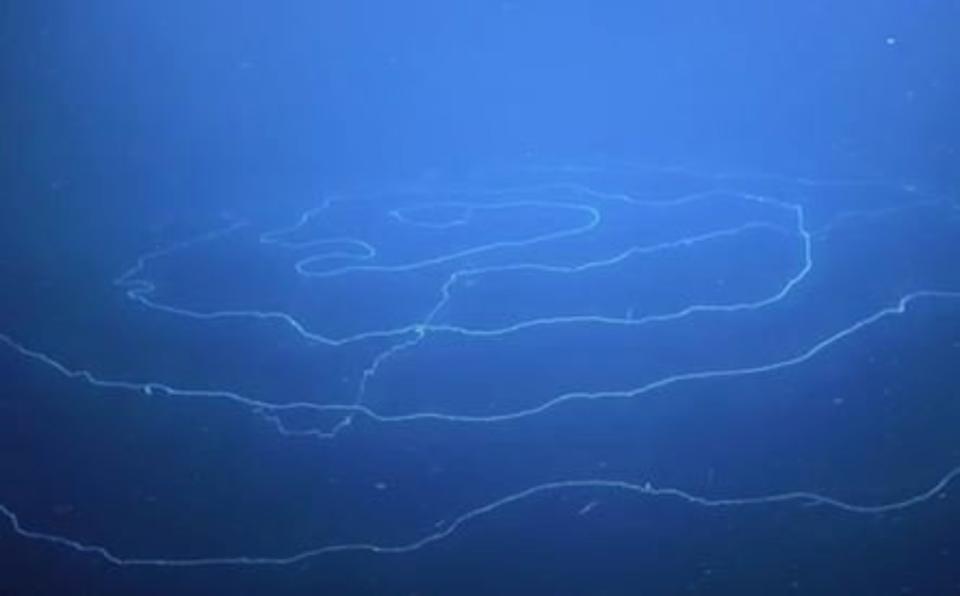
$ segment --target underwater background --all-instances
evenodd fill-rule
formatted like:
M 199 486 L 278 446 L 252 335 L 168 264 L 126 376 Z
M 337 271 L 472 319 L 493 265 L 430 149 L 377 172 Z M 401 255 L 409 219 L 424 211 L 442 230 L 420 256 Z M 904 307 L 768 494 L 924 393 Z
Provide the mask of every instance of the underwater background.
M 943 0 L 728 2 L 646 0 L 470 1 L 0 2 L 0 594 L 580 595 L 695 594 L 960 595 L 960 143 L 960 2 Z

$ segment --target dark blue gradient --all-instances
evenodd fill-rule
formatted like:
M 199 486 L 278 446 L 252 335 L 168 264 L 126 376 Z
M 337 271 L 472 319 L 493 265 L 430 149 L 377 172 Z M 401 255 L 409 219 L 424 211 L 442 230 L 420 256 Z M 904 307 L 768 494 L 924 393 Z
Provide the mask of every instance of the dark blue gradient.
M 0 192 L 0 595 L 93 594 L 566 595 L 942 595 L 960 593 L 960 378 L 960 215 L 958 2 L 544 2 L 12 2 L 0 7 Z

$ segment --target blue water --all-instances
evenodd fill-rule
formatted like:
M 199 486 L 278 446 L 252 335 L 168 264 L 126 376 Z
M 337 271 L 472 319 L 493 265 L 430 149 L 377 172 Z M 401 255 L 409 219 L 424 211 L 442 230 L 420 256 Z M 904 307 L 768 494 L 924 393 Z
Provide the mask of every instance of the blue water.
M 960 182 L 957 153 L 960 47 L 953 38 L 957 2 L 584 2 L 123 3 L 100 0 L 75 6 L 50 2 L 7 4 L 0 17 L 3 110 L 0 356 L 0 594 L 660 595 L 683 594 L 942 595 L 960 593 L 960 401 Z

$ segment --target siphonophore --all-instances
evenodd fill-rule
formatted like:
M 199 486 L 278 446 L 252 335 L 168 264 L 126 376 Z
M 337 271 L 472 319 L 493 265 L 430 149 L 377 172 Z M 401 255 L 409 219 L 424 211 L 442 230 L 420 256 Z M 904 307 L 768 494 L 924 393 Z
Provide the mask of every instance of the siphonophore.
M 960 314 L 959 211 L 951 199 L 890 181 L 805 179 L 749 174 L 709 175 L 677 169 L 610 167 L 544 167 L 457 184 L 415 184 L 327 198 L 297 210 L 256 213 L 146 251 L 113 281 L 120 300 L 96 316 L 118 322 L 108 333 L 33 336 L 30 327 L 0 335 L 6 364 L 40 388 L 51 408 L 76 421 L 76 427 L 37 431 L 30 441 L 101 429 L 99 442 L 69 458 L 77 470 L 48 486 L 7 488 L 0 495 L 0 511 L 19 538 L 87 554 L 119 566 L 287 565 L 339 552 L 411 553 L 435 544 L 501 517 L 567 502 L 570 520 L 629 506 L 619 497 L 674 501 L 691 511 L 812 506 L 825 514 L 876 515 L 930 506 L 960 475 L 946 431 L 924 432 L 903 408 L 933 417 L 956 415 L 935 392 L 920 391 L 907 367 L 935 347 L 958 348 L 957 338 L 933 330 L 955 327 Z M 894 475 L 881 462 L 907 452 L 924 461 L 914 474 Z M 82 523 L 49 513 L 56 503 L 74 503 Z M 243 530 L 251 524 L 270 529 L 253 541 Z M 98 489 L 105 481 L 121 489 L 108 496 Z M 186 515 L 198 521 L 188 529 L 176 525 Z

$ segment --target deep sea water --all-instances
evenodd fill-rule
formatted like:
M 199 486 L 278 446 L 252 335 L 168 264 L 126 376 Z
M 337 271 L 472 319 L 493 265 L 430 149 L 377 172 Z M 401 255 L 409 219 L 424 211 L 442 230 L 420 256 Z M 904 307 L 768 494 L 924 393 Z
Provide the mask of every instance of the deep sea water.
M 194 0 L 49 2 L 40 0 L 0 5 L 0 596 L 81 595 L 567 596 L 708 595 L 941 596 L 960 593 L 960 376 L 960 330 L 959 3 L 951 0 L 827 1 L 586 0 L 281 2 Z

